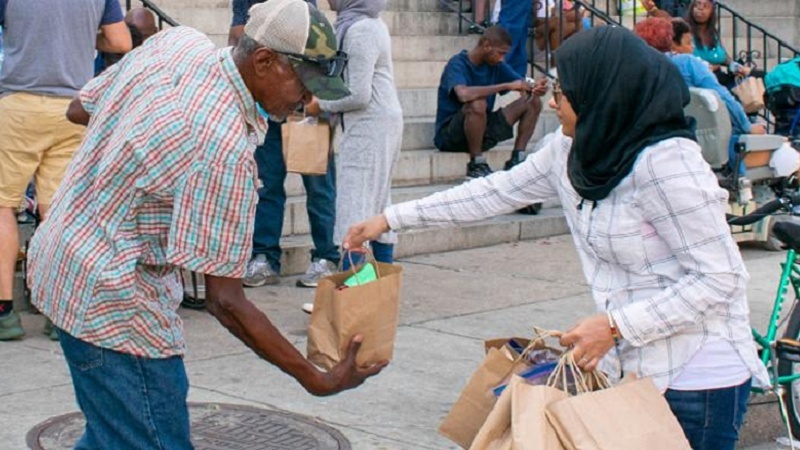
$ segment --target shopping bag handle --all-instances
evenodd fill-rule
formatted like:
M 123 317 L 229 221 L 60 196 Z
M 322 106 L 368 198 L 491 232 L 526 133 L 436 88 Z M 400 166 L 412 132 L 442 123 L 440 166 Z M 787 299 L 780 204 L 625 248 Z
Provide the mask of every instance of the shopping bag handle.
M 350 263 L 350 268 L 353 274 L 357 275 L 356 265 L 353 260 L 352 253 L 363 253 L 366 257 L 364 263 L 374 262 L 373 266 L 376 273 L 376 278 L 380 280 L 381 276 L 379 266 L 374 254 L 370 248 L 366 246 L 354 248 L 346 251 L 347 256 Z M 344 258 L 341 258 L 338 267 L 338 272 L 343 272 Z M 358 281 L 358 277 L 356 275 L 356 280 Z M 362 265 L 358 267 L 364 266 Z
M 561 382 L 561 390 L 571 395 L 568 389 L 568 376 L 572 375 L 576 390 L 576 395 L 592 392 L 596 390 L 605 389 L 610 387 L 610 383 L 606 375 L 596 369 L 587 373 L 582 371 L 578 366 L 574 359 L 573 349 L 569 349 L 560 356 L 558 363 L 548 379 L 546 385 L 558 389 Z

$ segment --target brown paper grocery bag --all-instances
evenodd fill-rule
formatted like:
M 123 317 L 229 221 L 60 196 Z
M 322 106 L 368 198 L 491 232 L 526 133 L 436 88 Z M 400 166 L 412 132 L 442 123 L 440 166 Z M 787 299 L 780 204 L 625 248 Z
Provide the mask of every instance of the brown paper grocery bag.
M 509 385 L 503 392 L 500 397 L 496 402 L 469 448 L 469 450 L 512 450 L 512 437 L 511 422 L 513 386 Z
M 482 363 L 470 378 L 452 408 L 439 427 L 438 432 L 465 449 L 469 448 L 495 405 L 497 398 L 492 390 L 513 375 L 525 369 L 528 365 L 510 350 L 508 343 L 511 339 L 527 350 L 538 350 L 546 347 L 542 339 L 546 334 L 537 329 L 535 339 L 511 338 L 493 339 L 485 341 L 486 356 Z
M 283 155 L 287 172 L 309 175 L 327 175 L 330 153 L 331 133 L 330 126 L 327 122 L 313 118 L 291 117 L 281 126 Z
M 551 404 L 546 411 L 548 419 L 556 430 L 566 449 L 595 450 L 692 450 L 677 420 L 671 411 L 668 404 L 649 377 L 623 383 L 615 387 L 577 395 Z
M 516 363 L 514 357 L 505 349 L 491 347 L 482 363 L 469 379 L 459 397 L 438 429 L 440 433 L 463 448 L 468 449 L 492 410 L 497 400 L 492 390 L 497 385 L 511 372 Z
M 732 91 L 739 99 L 745 111 L 749 114 L 755 113 L 763 109 L 765 105 L 764 101 L 765 87 L 763 79 L 755 77 L 738 78 L 736 84 Z
M 344 359 L 349 342 L 356 335 L 363 335 L 363 340 L 357 359 L 358 365 L 364 366 L 392 359 L 394 343 L 398 321 L 400 290 L 402 282 L 402 267 L 394 264 L 377 263 L 373 261 L 377 268 L 378 279 L 362 285 L 339 289 L 347 279 L 353 275 L 354 271 L 340 272 L 320 280 L 316 290 L 313 311 L 308 329 L 307 355 L 310 361 L 326 369 L 330 369 Z
M 564 450 L 557 433 L 546 417 L 546 410 L 548 406 L 555 402 L 568 398 L 568 394 L 562 390 L 549 386 L 536 386 L 528 384 L 521 377 L 515 377 L 509 387 L 513 389 L 511 400 L 511 425 L 513 445 L 513 450 Z

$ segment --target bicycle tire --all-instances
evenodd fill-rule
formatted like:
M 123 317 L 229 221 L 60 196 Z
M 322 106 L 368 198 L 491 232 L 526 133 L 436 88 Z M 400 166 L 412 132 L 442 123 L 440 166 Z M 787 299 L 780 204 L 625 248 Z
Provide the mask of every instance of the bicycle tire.
M 796 439 L 800 439 L 800 380 L 797 380 L 787 387 L 782 394 L 784 402 L 787 408 L 787 413 L 792 434 Z M 800 339 L 800 303 L 795 301 L 790 312 L 789 321 L 783 337 L 795 340 Z M 800 364 L 779 358 L 778 363 L 778 376 L 785 376 L 800 372 Z

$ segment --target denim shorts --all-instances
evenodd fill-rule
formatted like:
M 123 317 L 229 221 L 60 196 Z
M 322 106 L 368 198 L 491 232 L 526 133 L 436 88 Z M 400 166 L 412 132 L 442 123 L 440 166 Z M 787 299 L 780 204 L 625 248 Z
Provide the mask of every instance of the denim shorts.
M 134 356 L 98 347 L 73 337 L 62 330 L 58 330 L 60 343 L 69 367 L 78 404 L 87 421 L 84 434 L 76 445 L 75 450 L 103 449 L 172 450 L 192 450 L 187 402 L 188 382 L 182 358 L 151 359 Z

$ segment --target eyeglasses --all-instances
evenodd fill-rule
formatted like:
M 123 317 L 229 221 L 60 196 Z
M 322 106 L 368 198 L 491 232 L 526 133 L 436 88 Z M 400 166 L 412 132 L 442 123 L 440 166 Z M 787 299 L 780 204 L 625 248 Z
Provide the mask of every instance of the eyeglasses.
M 554 83 L 552 90 L 554 102 L 555 102 L 556 106 L 560 106 L 562 98 L 562 92 L 560 83 L 557 79 Z
M 339 51 L 332 57 L 324 57 L 322 56 L 312 57 L 305 55 L 287 52 L 281 52 L 279 51 L 275 53 L 282 54 L 293 60 L 317 65 L 323 70 L 325 76 L 333 78 L 341 77 L 348 60 L 348 56 L 345 52 Z

